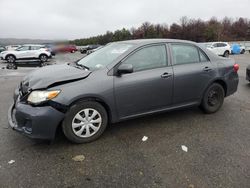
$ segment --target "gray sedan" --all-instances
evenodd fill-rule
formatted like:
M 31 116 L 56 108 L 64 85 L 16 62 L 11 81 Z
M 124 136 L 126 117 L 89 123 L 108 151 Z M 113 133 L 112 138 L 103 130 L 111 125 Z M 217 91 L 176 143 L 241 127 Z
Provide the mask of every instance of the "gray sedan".
M 76 62 L 67 64 L 44 67 L 26 76 L 15 91 L 13 104 L 10 108 L 8 115 L 9 123 L 13 129 L 33 138 L 46 139 L 50 140 L 54 138 L 57 128 L 61 128 L 68 139 L 75 143 L 89 142 L 98 138 L 104 131 L 108 124 L 150 114 L 194 106 L 199 106 L 206 113 L 213 113 L 219 110 L 223 104 L 224 98 L 236 92 L 239 80 L 237 72 L 240 67 L 231 59 L 219 57 L 215 55 L 196 43 L 187 41 L 163 39 L 151 39 L 147 40 L 134 40 L 111 43 L 92 54 Z

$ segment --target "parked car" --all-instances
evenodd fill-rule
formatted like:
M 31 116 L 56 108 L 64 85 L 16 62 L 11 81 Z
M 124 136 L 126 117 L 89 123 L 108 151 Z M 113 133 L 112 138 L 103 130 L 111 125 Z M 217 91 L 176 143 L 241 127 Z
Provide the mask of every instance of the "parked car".
M 229 57 L 230 51 L 231 53 L 231 48 L 229 44 L 225 42 L 211 42 L 213 43 L 208 43 L 206 44 L 207 48 L 208 49 L 214 53 L 220 56 Z
M 82 47 L 80 50 L 80 51 L 82 54 L 86 54 L 89 50 L 93 50 L 101 46 L 99 45 L 87 45 L 89 46 Z
M 246 50 L 246 47 L 241 44 L 239 44 L 240 48 L 240 54 L 244 54 Z
M 87 55 L 88 55 L 102 48 L 104 46 L 99 46 L 98 48 L 92 49 L 87 51 Z
M 0 53 L 0 59 L 5 60 L 9 63 L 15 63 L 17 59 L 18 60 L 28 60 L 39 59 L 41 63 L 41 65 L 47 61 L 50 56 L 51 58 L 51 54 L 48 49 L 47 49 L 42 45 L 38 45 L 28 44 L 20 47 L 15 50 L 4 51 Z
M 64 53 L 67 52 L 74 53 L 78 50 L 77 49 L 75 45 L 61 45 L 59 46 L 55 49 L 56 54 L 58 52 Z
M 32 138 L 47 139 L 53 139 L 58 127 L 62 122 L 62 129 L 66 137 L 71 141 L 77 143 L 83 143 L 95 140 L 103 133 L 108 124 L 150 114 L 194 106 L 200 106 L 206 114 L 216 113 L 221 107 L 225 98 L 236 92 L 239 80 L 237 71 L 239 67 L 233 59 L 219 57 L 205 48 L 196 43 L 181 40 L 161 39 L 146 39 L 117 42 L 112 43 L 74 63 L 47 66 L 29 74 L 21 81 L 14 94 L 14 102 L 8 113 L 9 124 L 15 130 Z
M 7 50 L 6 49 L 4 46 L 0 46 L 0 53 Z
M 56 55 L 56 48 L 54 44 L 44 44 L 44 47 L 48 49 L 53 57 L 54 56 Z
M 10 45 L 6 46 L 6 49 L 10 51 L 16 50 L 18 48 L 22 46 L 20 45 Z
M 246 81 L 247 79 L 250 83 L 250 65 L 249 65 L 246 70 Z

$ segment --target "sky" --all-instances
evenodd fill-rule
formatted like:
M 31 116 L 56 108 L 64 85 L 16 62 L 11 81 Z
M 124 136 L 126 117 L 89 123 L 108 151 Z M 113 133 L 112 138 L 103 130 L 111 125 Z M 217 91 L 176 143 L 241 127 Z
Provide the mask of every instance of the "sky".
M 42 39 L 52 39 L 52 40 L 84 38 L 106 33 L 106 31 L 114 31 L 118 29 L 136 27 L 140 26 L 143 22 L 148 21 L 155 24 L 166 24 L 170 25 L 174 22 L 178 23 L 181 17 L 186 16 L 191 18 L 207 20 L 214 16 L 221 20 L 223 17 L 240 18 L 238 17 L 250 18 L 250 0 L 121 0 L 35 0 L 0 0 L 0 38 L 19 38 Z

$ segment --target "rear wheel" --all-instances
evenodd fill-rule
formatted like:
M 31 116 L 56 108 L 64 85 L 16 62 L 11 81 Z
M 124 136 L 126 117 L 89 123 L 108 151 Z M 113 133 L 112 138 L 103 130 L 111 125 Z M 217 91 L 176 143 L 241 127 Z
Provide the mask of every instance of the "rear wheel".
M 108 122 L 108 118 L 107 113 L 104 107 L 100 104 L 94 101 L 83 101 L 72 106 L 68 112 L 67 113 L 62 125 L 65 136 L 71 141 L 75 143 L 84 143 L 93 141 L 100 137 L 104 131 L 106 127 Z
M 229 51 L 225 51 L 223 56 L 225 57 L 229 57 Z
M 8 55 L 6 58 L 7 62 L 10 63 L 15 63 L 16 59 L 14 55 Z
M 75 53 L 75 50 L 72 50 L 71 53 Z
M 43 54 L 39 56 L 39 58 L 41 62 L 42 63 L 47 62 L 48 58 L 48 56 L 44 54 Z
M 218 83 L 214 83 L 208 87 L 204 95 L 202 100 L 201 107 L 204 111 L 204 112 L 209 114 L 217 112 L 221 107 L 224 101 L 225 92 L 223 87 L 219 84 Z

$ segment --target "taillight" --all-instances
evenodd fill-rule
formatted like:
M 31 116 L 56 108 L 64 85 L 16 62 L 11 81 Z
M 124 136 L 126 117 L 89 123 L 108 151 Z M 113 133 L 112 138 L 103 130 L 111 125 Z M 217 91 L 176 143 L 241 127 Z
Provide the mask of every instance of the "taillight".
M 239 65 L 238 64 L 234 64 L 233 68 L 235 72 L 238 72 L 239 68 Z

